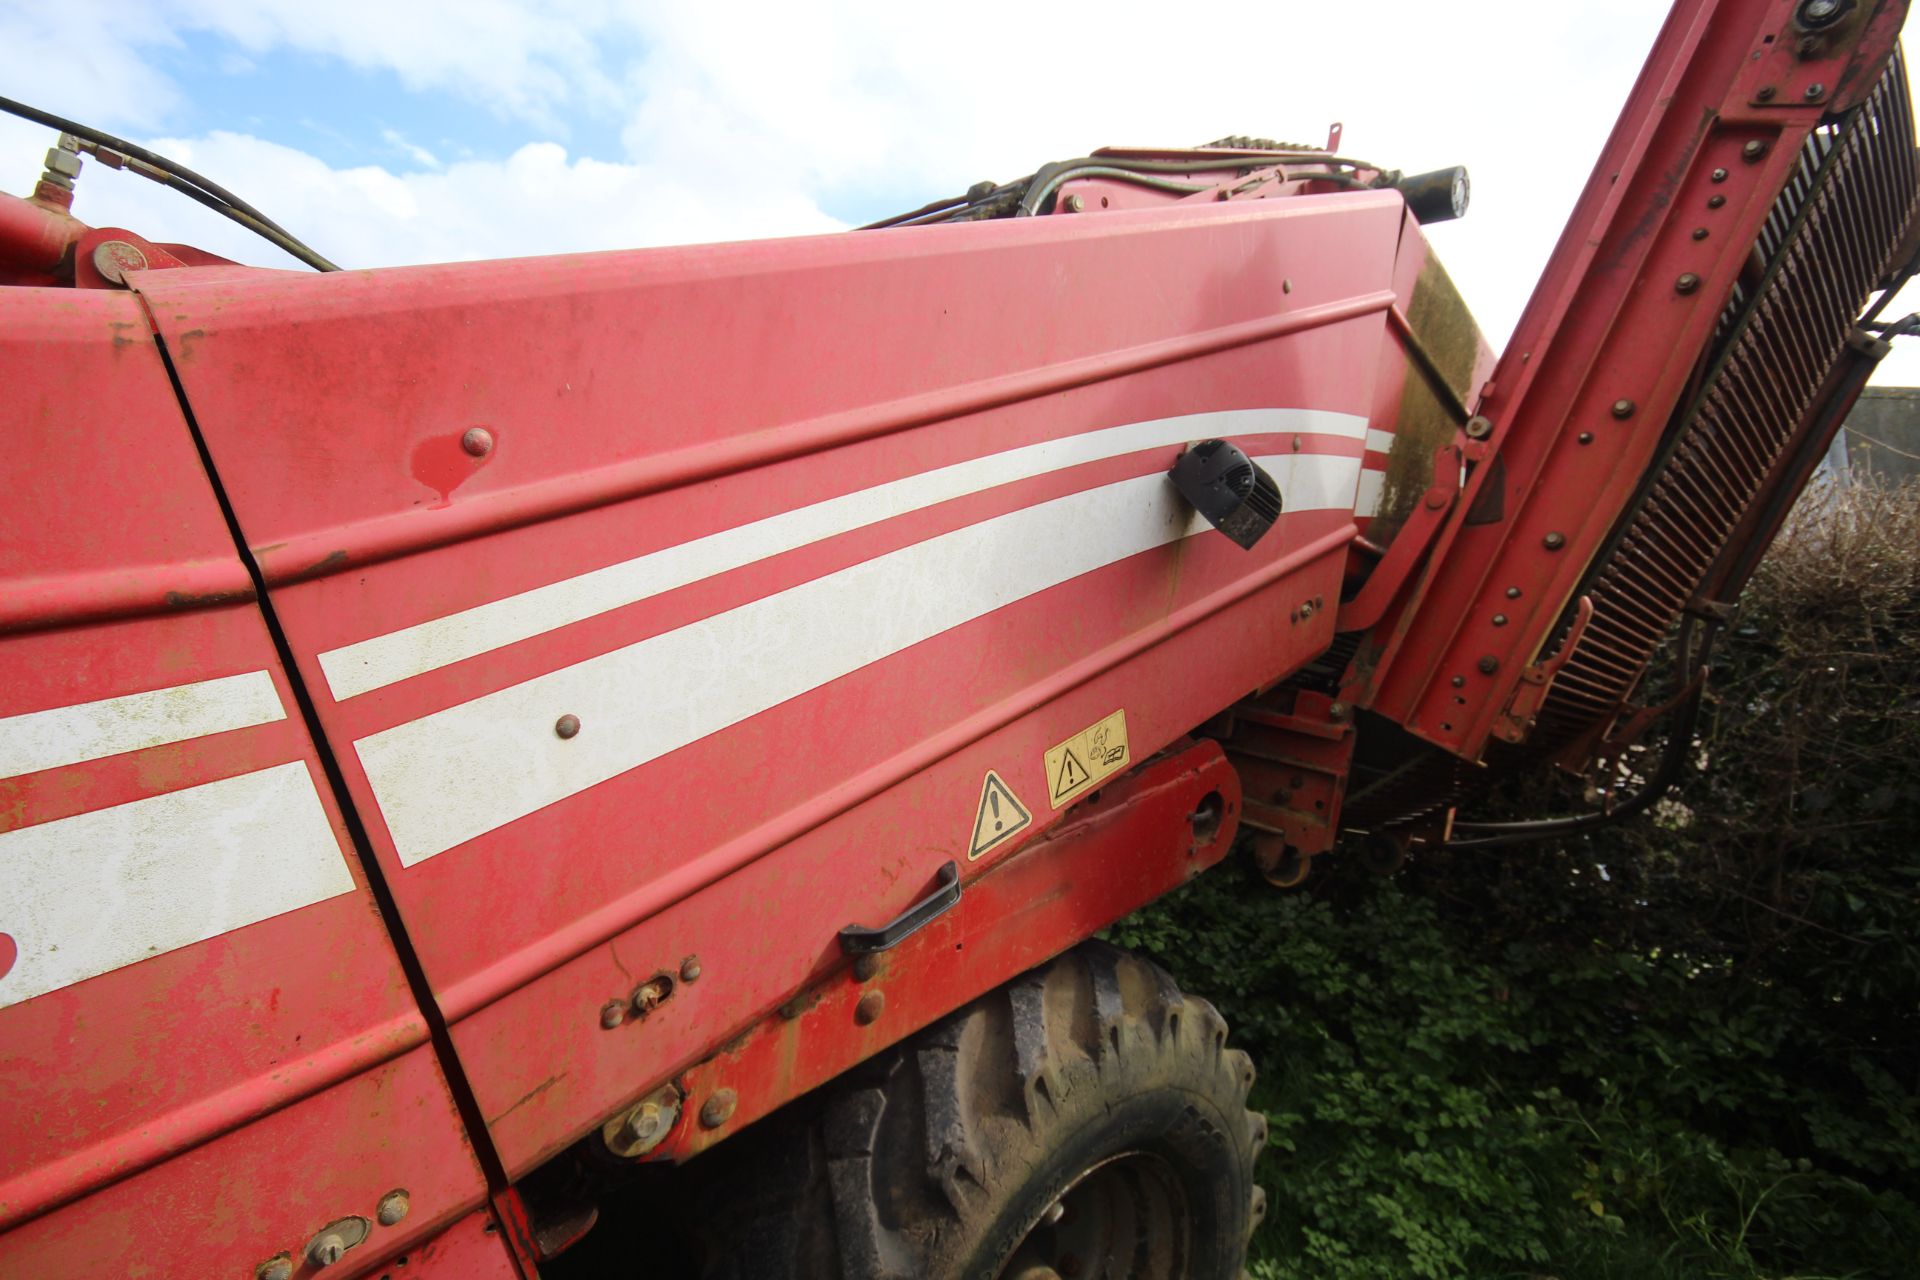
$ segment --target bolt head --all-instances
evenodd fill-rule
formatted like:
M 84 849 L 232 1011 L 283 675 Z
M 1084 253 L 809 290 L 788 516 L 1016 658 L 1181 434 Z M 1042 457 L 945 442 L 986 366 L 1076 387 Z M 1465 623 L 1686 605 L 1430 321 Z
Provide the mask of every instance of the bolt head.
M 882 1016 L 885 1006 L 885 994 L 878 990 L 869 990 L 862 995 L 856 1005 L 854 1015 L 856 1023 L 863 1026 L 872 1024 Z
M 1486 438 L 1492 434 L 1493 425 L 1489 419 L 1480 415 L 1473 415 L 1466 423 L 1464 429 L 1467 436 L 1471 439 L 1477 440 Z
M 1558 550 L 1564 547 L 1566 539 L 1562 533 L 1556 532 L 1549 532 L 1543 539 L 1543 544 L 1547 550 Z
M 1807 86 L 1804 92 L 1805 99 L 1810 102 L 1818 101 L 1825 95 L 1825 86 L 1819 83 L 1815 83 Z
M 634 1143 L 646 1142 L 660 1131 L 663 1117 L 659 1106 L 648 1100 L 628 1115 L 624 1128 L 624 1135 L 627 1141 Z
M 464 451 L 472 456 L 480 457 L 490 453 L 494 446 L 494 437 L 487 428 L 475 426 L 466 430 L 461 437 L 461 445 Z
M 1630 399 L 1622 398 L 1616 400 L 1611 407 L 1611 413 L 1617 419 L 1625 419 L 1632 416 L 1636 409 L 1635 402 Z
M 1743 159 L 1750 163 L 1754 162 L 1761 158 L 1767 150 L 1766 144 L 1758 139 L 1748 140 L 1743 146 L 1742 151 Z
M 1687 272 L 1681 274 L 1675 281 L 1675 291 L 1683 295 L 1694 293 L 1699 287 L 1702 279 L 1695 273 Z
M 576 715 L 569 713 L 561 716 L 555 723 L 554 731 L 556 736 L 564 740 L 569 740 L 576 736 L 580 729 L 580 720 Z
M 390 1227 L 396 1225 L 406 1217 L 410 1207 L 410 1198 L 405 1190 L 395 1189 L 383 1196 L 379 1202 L 376 1211 L 376 1219 L 381 1226 Z
M 1760 101 L 1770 101 L 1776 96 L 1776 88 L 1770 84 L 1762 87 L 1756 93 L 1756 98 Z
M 1084 208 L 1084 202 L 1078 194 L 1068 195 L 1065 204 L 1066 212 L 1075 213 L 1081 212 Z
M 713 1093 L 702 1106 L 699 1119 L 703 1127 L 709 1129 L 717 1128 L 727 1122 L 733 1115 L 737 1107 L 737 1094 L 732 1090 L 723 1088 Z

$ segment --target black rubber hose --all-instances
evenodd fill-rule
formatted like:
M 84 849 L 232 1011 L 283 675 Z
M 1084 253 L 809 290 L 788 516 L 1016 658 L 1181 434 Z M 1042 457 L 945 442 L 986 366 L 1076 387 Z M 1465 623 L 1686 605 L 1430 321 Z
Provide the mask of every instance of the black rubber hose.
M 0 111 L 73 135 L 136 160 L 164 175 L 163 185 L 176 190 L 269 240 L 301 261 L 322 271 L 335 271 L 341 269 L 304 244 L 257 209 L 218 184 L 168 158 L 116 136 L 5 97 L 0 97 Z

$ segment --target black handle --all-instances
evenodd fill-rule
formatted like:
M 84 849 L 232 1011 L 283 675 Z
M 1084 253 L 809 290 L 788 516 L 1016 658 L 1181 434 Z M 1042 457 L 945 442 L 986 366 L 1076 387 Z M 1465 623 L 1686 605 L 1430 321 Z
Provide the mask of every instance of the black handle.
M 935 891 L 880 928 L 849 925 L 840 930 L 838 935 L 843 951 L 852 957 L 887 951 L 959 903 L 962 891 L 957 863 L 949 859 L 937 872 Z

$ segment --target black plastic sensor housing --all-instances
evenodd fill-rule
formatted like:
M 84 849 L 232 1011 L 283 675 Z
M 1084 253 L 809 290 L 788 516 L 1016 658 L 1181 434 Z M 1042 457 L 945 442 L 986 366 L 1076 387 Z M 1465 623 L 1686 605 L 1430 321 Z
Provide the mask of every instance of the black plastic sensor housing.
M 1251 549 L 1274 524 L 1283 510 L 1278 484 L 1233 443 L 1218 439 L 1196 443 L 1182 454 L 1169 474 L 1178 491 L 1217 529 L 1244 549 Z

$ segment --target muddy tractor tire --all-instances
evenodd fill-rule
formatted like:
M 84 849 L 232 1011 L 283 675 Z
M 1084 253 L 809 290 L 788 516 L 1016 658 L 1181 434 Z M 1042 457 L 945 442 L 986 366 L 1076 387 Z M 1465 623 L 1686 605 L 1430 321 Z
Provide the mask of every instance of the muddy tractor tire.
M 752 1133 L 715 1151 L 704 1212 L 707 1280 L 829 1280 L 1051 1280 L 1078 1275 L 1155 1280 L 1235 1280 L 1266 1200 L 1252 1178 L 1255 1158 L 1266 1137 L 1265 1117 L 1245 1109 L 1255 1070 L 1247 1054 L 1227 1046 L 1227 1025 L 1209 1003 L 1183 994 L 1159 967 L 1104 944 L 1088 943 L 988 994 L 857 1069 Z

